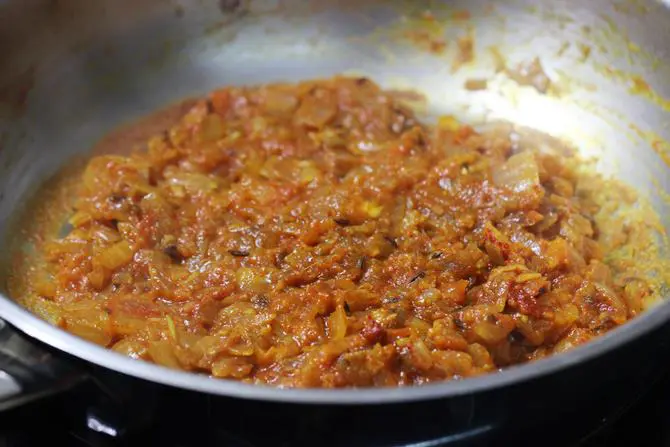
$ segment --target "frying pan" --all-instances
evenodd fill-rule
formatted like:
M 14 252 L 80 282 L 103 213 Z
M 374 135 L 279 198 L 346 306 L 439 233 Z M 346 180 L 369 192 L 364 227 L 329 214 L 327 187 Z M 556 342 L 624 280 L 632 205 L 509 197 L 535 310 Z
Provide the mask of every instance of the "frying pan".
M 670 12 L 666 4 L 651 0 L 534 1 L 530 0 L 427 2 L 419 1 L 169 0 L 4 0 L 0 2 L 0 242 L 5 248 L 17 235 L 17 223 L 14 218 L 38 185 L 77 155 L 85 154 L 102 136 L 118 126 L 186 97 L 202 94 L 222 85 L 294 81 L 343 73 L 365 74 L 388 88 L 412 88 L 426 95 L 425 115 L 452 114 L 474 124 L 501 119 L 531 127 L 576 145 L 586 155 L 599 157 L 599 169 L 634 186 L 652 204 L 667 229 L 670 225 L 668 204 L 664 199 L 670 187 L 666 154 L 670 89 Z M 521 387 L 535 380 L 563 375 L 635 341 L 665 324 L 670 316 L 670 303 L 661 303 L 629 323 L 581 347 L 559 355 L 479 377 L 417 387 L 386 389 L 280 389 L 211 378 L 134 360 L 96 346 L 43 321 L 13 302 L 2 279 L 0 290 L 0 334 L 0 408 L 12 406 L 76 379 L 72 356 L 130 376 L 198 392 L 256 400 L 318 404 L 381 404 L 457 397 Z M 554 89 L 545 93 L 514 81 L 499 70 L 500 54 L 509 68 L 538 57 Z M 419 18 L 429 9 L 436 23 L 429 32 L 442 35 L 447 45 L 445 52 L 432 52 L 406 37 L 423 26 Z M 467 34 L 474 39 L 474 59 L 459 66 L 457 39 Z M 464 88 L 467 79 L 488 79 L 488 89 L 473 92 Z M 2 250 L 3 273 L 11 261 L 9 250 Z

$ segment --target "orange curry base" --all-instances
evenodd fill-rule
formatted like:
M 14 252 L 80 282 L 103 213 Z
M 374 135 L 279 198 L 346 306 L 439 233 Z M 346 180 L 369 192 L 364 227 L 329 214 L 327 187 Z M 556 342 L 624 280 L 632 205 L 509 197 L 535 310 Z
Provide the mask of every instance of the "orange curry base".
M 641 310 L 646 286 L 628 287 L 605 263 L 592 216 L 598 209 L 593 201 L 575 194 L 576 176 L 562 156 L 514 150 L 508 133 L 478 133 L 446 116 L 432 129 L 418 123 L 409 109 L 367 79 L 337 78 L 296 84 L 218 90 L 192 107 L 175 126 L 150 139 L 145 149 L 130 156 L 107 155 L 91 158 L 78 187 L 71 233 L 63 239 L 52 238 L 40 246 L 40 258 L 25 275 L 25 293 L 18 299 L 43 317 L 73 333 L 130 356 L 170 367 L 252 382 L 299 387 L 386 386 L 419 384 L 479 374 L 569 349 L 627 321 Z

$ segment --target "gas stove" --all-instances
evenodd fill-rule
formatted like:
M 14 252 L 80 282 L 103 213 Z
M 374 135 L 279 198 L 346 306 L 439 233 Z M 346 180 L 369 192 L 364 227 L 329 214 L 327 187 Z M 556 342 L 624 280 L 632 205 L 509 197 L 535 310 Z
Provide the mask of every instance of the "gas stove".
M 506 445 L 510 442 L 548 446 L 578 445 L 583 447 L 624 446 L 670 446 L 670 370 L 660 371 L 642 387 L 628 385 L 630 393 L 621 393 L 622 389 L 612 390 L 620 397 L 615 404 L 595 398 L 593 408 L 575 408 L 565 411 L 555 408 L 536 408 L 538 412 L 556 413 L 557 417 L 536 425 L 516 421 L 521 429 L 510 430 L 513 424 L 479 423 L 470 399 L 372 407 L 303 406 L 287 404 L 272 404 L 214 397 L 152 384 L 107 372 L 94 375 L 94 379 L 60 395 L 0 414 L 0 446 L 11 447 L 44 445 L 59 442 L 67 446 L 159 445 L 163 447 L 221 445 L 237 447 L 322 445 L 373 446 Z M 463 421 L 469 419 L 468 429 L 463 429 Z M 448 413 L 452 424 L 441 416 Z
M 72 360 L 63 363 L 87 372 L 87 380 L 81 381 L 68 390 L 0 414 L 0 447 L 31 447 L 56 443 L 78 447 L 137 446 L 158 445 L 162 447 L 223 446 L 237 447 L 284 446 L 412 446 L 416 447 L 517 445 L 602 447 L 614 445 L 642 447 L 670 446 L 670 335 L 670 325 L 663 325 L 641 338 L 591 360 L 544 377 L 487 392 L 412 403 L 361 406 L 309 405 L 263 402 L 213 396 L 156 384 Z

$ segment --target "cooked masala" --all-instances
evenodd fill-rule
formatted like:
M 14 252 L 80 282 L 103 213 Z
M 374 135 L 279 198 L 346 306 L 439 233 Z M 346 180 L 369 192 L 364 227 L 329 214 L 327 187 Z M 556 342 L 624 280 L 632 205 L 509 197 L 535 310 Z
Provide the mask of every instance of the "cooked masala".
M 568 350 L 627 322 L 645 309 L 657 292 L 631 263 L 617 261 L 613 253 L 630 242 L 626 235 L 615 238 L 602 224 L 601 189 L 581 179 L 578 156 L 520 146 L 509 132 L 478 131 L 450 117 L 441 117 L 433 127 L 421 123 L 407 106 L 366 78 L 338 77 L 292 84 L 224 88 L 190 104 L 173 124 L 156 130 L 140 150 L 129 152 L 124 147 L 90 158 L 81 176 L 69 176 L 69 227 L 66 234 L 30 234 L 36 250 L 16 264 L 9 284 L 15 299 L 56 326 L 120 353 L 173 368 L 255 383 L 296 387 L 399 386 L 469 377 Z

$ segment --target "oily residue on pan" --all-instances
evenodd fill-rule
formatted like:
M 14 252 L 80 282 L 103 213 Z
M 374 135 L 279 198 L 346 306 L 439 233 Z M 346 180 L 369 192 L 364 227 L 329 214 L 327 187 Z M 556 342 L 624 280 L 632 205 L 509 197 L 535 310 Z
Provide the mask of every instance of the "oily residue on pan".
M 470 11 L 465 10 L 459 10 L 451 12 L 448 20 L 438 20 L 434 14 L 430 11 L 423 11 L 418 18 L 410 19 L 401 26 L 407 29 L 399 32 L 399 36 L 406 39 L 417 46 L 420 49 L 436 55 L 443 55 L 446 51 L 450 42 L 446 36 L 447 27 L 449 23 L 463 23 L 466 27 L 466 31 L 454 40 L 456 55 L 452 67 L 455 72 L 462 65 L 472 61 L 474 57 L 474 29 L 467 22 L 471 17 Z
M 174 125 L 194 104 L 194 100 L 187 99 L 132 122 L 123 124 L 104 136 L 93 147 L 88 156 L 81 156 L 71 159 L 65 167 L 42 184 L 36 194 L 28 199 L 15 216 L 10 226 L 20 237 L 14 238 L 9 250 L 13 255 L 11 261 L 13 271 L 29 271 L 28 265 L 36 262 L 34 253 L 40 249 L 46 240 L 59 234 L 67 220 L 71 216 L 77 189 L 83 172 L 89 157 L 107 154 L 127 155 L 136 150 L 144 150 L 148 138 Z M 10 276 L 7 280 L 10 290 L 15 290 L 20 295 L 26 284 L 19 278 Z M 40 314 L 41 317 L 48 317 L 48 314 Z M 33 266 L 40 269 L 40 263 Z
M 444 54 L 447 48 L 447 41 L 444 35 L 444 30 L 442 26 L 437 23 L 432 15 L 427 14 L 425 18 L 427 26 L 423 26 L 408 30 L 404 32 L 404 37 L 421 49 L 437 55 Z
M 12 256 L 8 259 L 2 259 L 2 263 L 9 262 L 11 265 L 9 269 L 3 264 L 0 273 L 0 281 L 10 290 L 16 290 L 18 294 L 25 290 L 26 284 L 6 272 L 16 269 L 27 271 L 32 268 L 39 269 L 43 264 L 36 259 L 35 254 L 43 245 L 45 240 L 56 235 L 71 213 L 73 202 L 78 184 L 78 181 L 86 165 L 86 158 L 80 157 L 72 160 L 55 175 L 45 181 L 33 196 L 27 198 L 19 208 L 14 212 L 8 225 L 8 233 L 17 235 L 17 237 L 9 238 L 7 250 Z M 47 315 L 37 314 L 43 318 Z
M 416 8 L 411 4 L 407 4 L 400 12 L 400 19 L 390 25 L 379 27 L 366 36 L 353 38 L 356 40 L 362 40 L 374 45 L 391 59 L 395 56 L 395 51 L 391 51 L 387 46 L 389 39 L 395 43 L 408 44 L 422 53 L 440 57 L 444 57 L 452 61 L 451 69 L 453 73 L 464 65 L 472 62 L 475 57 L 475 29 L 471 22 L 471 12 L 464 9 L 453 10 L 446 4 L 435 5 L 429 10 Z
M 452 64 L 452 73 L 457 71 L 464 65 L 472 63 L 475 57 L 475 45 L 474 28 L 468 26 L 468 28 L 464 35 L 458 37 L 456 41 L 457 51 L 456 55 Z
M 628 126 L 634 133 L 638 137 L 649 145 L 662 160 L 666 166 L 670 167 L 670 142 L 655 132 L 642 130 L 638 125 L 632 123 Z
M 658 56 L 642 49 L 626 32 L 618 27 L 612 17 L 605 13 L 600 13 L 597 22 L 590 26 L 582 26 L 573 39 L 564 41 L 558 51 L 558 57 L 567 57 L 581 64 L 588 64 L 601 75 L 624 85 L 630 94 L 643 98 L 665 111 L 670 111 L 670 99 L 659 93 L 641 72 L 650 73 L 659 70 L 660 62 Z M 597 85 L 574 79 L 563 71 L 557 69 L 558 79 L 553 79 L 548 75 L 542 62 L 542 55 L 524 60 L 513 67 L 508 64 L 501 49 L 497 47 L 489 48 L 496 74 L 502 72 L 511 80 L 522 86 L 531 86 L 540 93 L 559 97 L 577 90 L 596 91 Z M 670 143 L 659 135 L 645 132 L 643 137 L 670 167 Z M 458 23 L 453 20 L 454 15 L 439 15 L 443 19 L 437 20 L 437 15 L 427 15 L 422 16 L 430 18 L 434 38 L 443 37 L 448 27 Z M 614 6 L 615 12 L 631 15 L 643 15 L 648 13 L 648 8 L 639 2 L 631 1 L 621 1 Z M 475 39 L 465 40 L 461 39 L 455 42 L 466 44 L 452 45 L 457 49 L 452 66 L 457 69 L 464 60 L 471 61 L 467 51 Z M 598 62 L 598 57 L 604 54 L 626 59 L 632 68 L 628 71 Z M 465 83 L 465 89 L 473 91 L 487 88 L 490 84 L 486 78 L 478 78 Z M 567 24 L 573 23 L 569 17 L 556 17 L 552 14 L 549 18 Z M 463 14 L 464 19 L 460 24 L 470 28 L 470 14 Z M 419 25 L 420 21 L 409 20 L 402 25 L 411 28 Z M 469 33 L 463 36 L 474 35 Z
M 451 62 L 451 73 L 456 73 L 464 66 L 472 64 L 476 58 L 476 29 L 471 20 L 471 13 L 466 10 L 453 11 L 443 8 L 439 8 L 433 11 L 407 11 L 403 19 L 391 26 L 376 30 L 365 38 L 378 46 L 379 50 L 393 58 L 393 53 L 386 47 L 384 42 L 392 39 L 402 43 L 408 43 L 424 54 L 449 58 Z M 556 93 L 552 87 L 552 82 L 545 72 L 539 57 L 531 58 L 520 63 L 515 67 L 508 67 L 500 49 L 496 47 L 490 47 L 490 55 L 493 59 L 495 69 L 491 76 L 504 71 L 508 78 L 520 85 L 527 85 L 533 87 L 540 93 Z M 466 90 L 482 90 L 488 88 L 488 79 L 480 78 L 471 82 L 466 82 Z
M 595 167 L 587 163 L 578 168 L 578 193 L 590 195 L 599 207 L 599 211 L 592 217 L 601 234 L 599 239 L 603 245 L 603 250 L 608 253 L 605 259 L 607 263 L 619 271 L 627 271 L 626 276 L 620 280 L 631 287 L 637 287 L 636 283 L 643 278 L 650 286 L 654 293 L 646 302 L 646 307 L 650 308 L 662 301 L 670 282 L 670 260 L 668 256 L 670 247 L 667 233 L 659 217 L 647 199 L 641 197 L 630 187 L 620 182 L 597 177 Z
M 186 99 L 156 112 L 150 115 L 122 125 L 103 137 L 94 147 L 92 151 L 93 156 L 105 154 L 127 154 L 134 150 L 145 150 L 144 146 L 149 137 L 171 127 L 175 123 L 195 104 L 195 99 Z
M 600 67 L 601 71 L 608 77 L 626 84 L 630 93 L 644 98 L 663 109 L 665 111 L 670 111 L 670 100 L 662 96 L 650 86 L 650 85 L 641 75 L 637 74 L 627 73 L 621 70 L 605 66 L 607 67 Z

